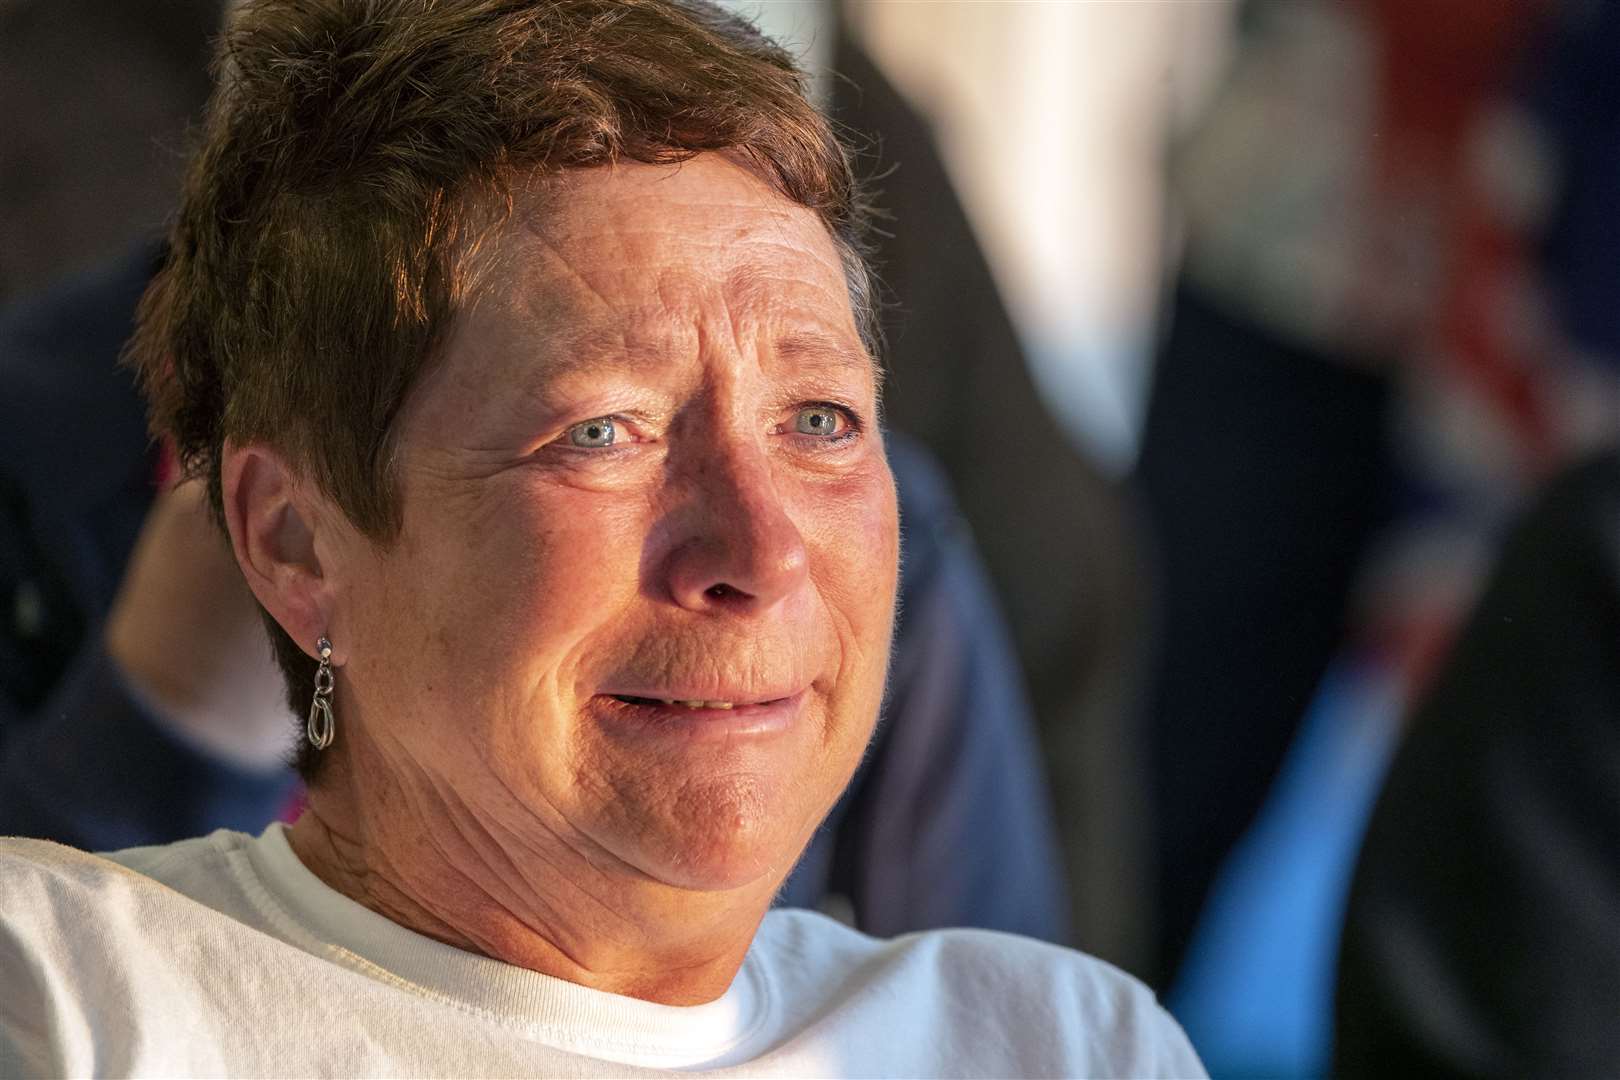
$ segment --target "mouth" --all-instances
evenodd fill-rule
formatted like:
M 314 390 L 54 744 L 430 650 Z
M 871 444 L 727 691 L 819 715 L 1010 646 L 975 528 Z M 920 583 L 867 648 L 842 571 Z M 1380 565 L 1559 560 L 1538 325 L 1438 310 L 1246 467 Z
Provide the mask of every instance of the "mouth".
M 804 690 L 782 696 L 734 698 L 685 698 L 609 693 L 599 695 L 596 700 L 604 706 L 603 717 L 615 717 L 630 730 L 697 737 L 714 736 L 762 735 L 789 730 L 795 726 L 806 696 Z

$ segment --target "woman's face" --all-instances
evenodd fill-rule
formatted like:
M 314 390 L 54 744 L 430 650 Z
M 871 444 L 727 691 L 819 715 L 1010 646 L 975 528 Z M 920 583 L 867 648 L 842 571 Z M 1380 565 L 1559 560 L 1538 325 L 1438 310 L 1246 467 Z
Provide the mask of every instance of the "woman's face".
M 605 874 L 630 873 L 684 888 L 726 889 L 783 877 L 856 766 L 878 712 L 890 642 L 898 555 L 896 499 L 877 424 L 876 371 L 858 337 L 836 248 L 820 221 L 726 158 L 707 154 L 678 167 L 624 166 L 580 172 L 519 209 L 496 249 L 479 295 L 399 419 L 403 533 L 385 550 L 361 544 L 345 561 L 330 633 L 345 646 L 339 706 L 421 812 L 544 859 L 561 844 Z

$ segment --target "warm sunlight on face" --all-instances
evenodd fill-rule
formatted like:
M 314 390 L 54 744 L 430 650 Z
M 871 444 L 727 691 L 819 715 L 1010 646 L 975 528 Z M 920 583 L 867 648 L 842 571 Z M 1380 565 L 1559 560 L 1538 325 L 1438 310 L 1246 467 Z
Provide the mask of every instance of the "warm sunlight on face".
M 396 772 L 421 778 L 469 828 L 548 860 L 547 851 L 584 855 L 596 871 L 707 891 L 781 879 L 852 773 L 878 713 L 890 640 L 897 572 L 897 506 L 877 421 L 876 371 L 856 332 L 837 249 L 815 213 L 786 201 L 748 170 L 715 154 L 675 167 L 632 165 L 575 173 L 519 206 L 479 300 L 463 317 L 441 363 L 416 390 L 401 420 L 402 536 L 349 583 L 347 678 L 370 739 Z

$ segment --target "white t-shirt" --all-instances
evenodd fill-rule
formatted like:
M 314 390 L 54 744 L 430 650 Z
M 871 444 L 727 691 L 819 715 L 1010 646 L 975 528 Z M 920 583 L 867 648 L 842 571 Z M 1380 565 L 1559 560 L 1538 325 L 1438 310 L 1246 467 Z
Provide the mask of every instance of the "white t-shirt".
M 1182 1031 L 1140 983 L 1097 960 L 1054 946 L 985 931 L 939 931 L 879 942 L 813 913 L 775 910 L 766 917 L 729 992 L 710 1004 L 679 1008 L 597 991 L 457 949 L 406 930 L 330 889 L 299 862 L 277 824 L 257 839 L 224 830 L 192 841 L 96 856 L 40 841 L 0 841 L 0 1076 L 178 1075 L 641 1076 L 669 1070 L 716 1076 L 1204 1076 Z

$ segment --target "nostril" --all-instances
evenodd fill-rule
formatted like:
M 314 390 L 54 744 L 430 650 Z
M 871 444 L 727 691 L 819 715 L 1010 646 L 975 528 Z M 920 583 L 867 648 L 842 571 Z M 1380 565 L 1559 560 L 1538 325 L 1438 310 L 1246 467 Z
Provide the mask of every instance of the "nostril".
M 706 590 L 705 594 L 710 597 L 716 599 L 723 599 L 735 593 L 735 590 L 730 586 L 723 583 L 712 586 Z

